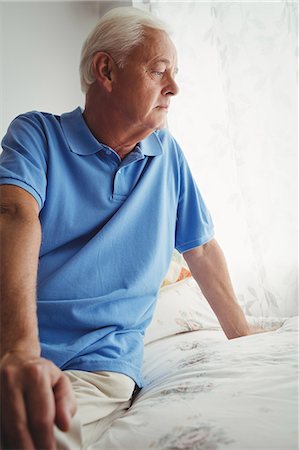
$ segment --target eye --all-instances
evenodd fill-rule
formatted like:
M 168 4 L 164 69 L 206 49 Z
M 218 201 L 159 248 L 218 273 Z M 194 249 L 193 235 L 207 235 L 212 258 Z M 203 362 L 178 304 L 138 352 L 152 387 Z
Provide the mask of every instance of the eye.
M 153 71 L 152 73 L 158 77 L 162 78 L 164 74 L 164 72 L 158 71 Z

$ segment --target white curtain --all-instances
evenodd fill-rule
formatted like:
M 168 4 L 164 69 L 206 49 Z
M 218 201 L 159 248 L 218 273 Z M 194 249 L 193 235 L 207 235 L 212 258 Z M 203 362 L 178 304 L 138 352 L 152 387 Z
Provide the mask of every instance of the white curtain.
M 179 71 L 178 80 L 181 90 L 179 96 L 172 101 L 172 109 L 169 114 L 169 128 L 181 145 L 214 219 L 216 234 L 227 258 L 236 292 L 247 314 L 259 315 L 286 316 L 295 314 L 297 310 L 297 103 L 297 3 L 288 1 L 274 2 L 206 2 L 185 1 L 180 2 L 146 1 L 134 5 L 149 9 L 156 15 L 171 25 L 179 57 Z

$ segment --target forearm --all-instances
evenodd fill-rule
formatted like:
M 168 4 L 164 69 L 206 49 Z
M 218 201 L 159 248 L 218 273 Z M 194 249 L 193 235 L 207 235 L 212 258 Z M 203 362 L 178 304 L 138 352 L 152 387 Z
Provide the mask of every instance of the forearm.
M 238 303 L 233 288 L 224 256 L 221 249 L 216 241 L 212 240 L 201 248 L 195 249 L 185 253 L 184 255 L 192 274 L 216 315 L 226 335 L 229 339 L 250 334 L 250 329 L 243 312 Z
M 13 351 L 26 351 L 37 357 L 40 352 L 36 311 L 36 283 L 38 259 L 41 237 L 41 229 L 39 220 L 35 212 L 28 212 L 18 211 L 14 208 L 2 208 L 0 216 L 1 231 L 0 263 L 1 279 L 0 289 L 1 297 L 1 355 Z

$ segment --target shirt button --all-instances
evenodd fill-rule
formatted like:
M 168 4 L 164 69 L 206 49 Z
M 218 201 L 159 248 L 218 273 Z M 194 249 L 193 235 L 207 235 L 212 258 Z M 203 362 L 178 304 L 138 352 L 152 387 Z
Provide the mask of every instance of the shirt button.
M 123 171 L 119 170 L 119 174 L 123 173 L 121 172 Z
M 110 150 L 106 150 L 105 152 L 108 156 L 109 154 L 110 156 L 111 152 Z

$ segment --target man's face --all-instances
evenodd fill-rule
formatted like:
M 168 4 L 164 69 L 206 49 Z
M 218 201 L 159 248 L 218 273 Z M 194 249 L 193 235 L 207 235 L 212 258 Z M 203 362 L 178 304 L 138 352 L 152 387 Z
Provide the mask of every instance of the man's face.
M 177 70 L 177 57 L 175 47 L 165 32 L 151 29 L 148 29 L 144 42 L 133 50 L 130 55 L 124 68 L 121 69 L 117 68 L 116 74 L 116 78 L 113 90 L 118 106 L 124 120 L 127 121 L 128 127 L 136 127 L 136 131 L 149 131 L 149 133 L 156 129 L 164 128 L 166 121 L 167 112 L 170 102 L 171 96 L 178 94 L 178 87 L 174 80 Z

